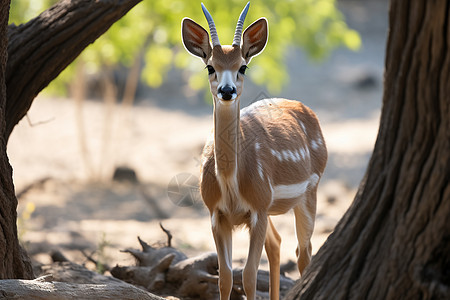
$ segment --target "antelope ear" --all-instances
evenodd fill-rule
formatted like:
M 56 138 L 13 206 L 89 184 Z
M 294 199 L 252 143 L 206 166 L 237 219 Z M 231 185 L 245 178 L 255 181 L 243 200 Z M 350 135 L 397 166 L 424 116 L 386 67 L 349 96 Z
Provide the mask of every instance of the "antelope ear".
M 182 37 L 183 43 L 187 51 L 196 56 L 202 58 L 205 63 L 209 58 L 211 54 L 212 49 L 209 40 L 209 36 L 207 31 L 203 27 L 187 17 L 182 20 Z
M 257 55 L 264 49 L 268 39 L 268 23 L 266 18 L 260 18 L 245 29 L 243 36 L 242 54 L 244 58 L 248 63 L 252 57 Z

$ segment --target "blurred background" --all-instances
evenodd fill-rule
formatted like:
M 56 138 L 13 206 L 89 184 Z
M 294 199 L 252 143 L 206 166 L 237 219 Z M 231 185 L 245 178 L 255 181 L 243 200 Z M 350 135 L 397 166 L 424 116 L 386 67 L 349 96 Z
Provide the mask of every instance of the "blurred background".
M 151 244 L 166 240 L 165 234 L 158 228 L 159 221 L 173 233 L 175 246 L 191 255 L 215 249 L 210 229 L 208 213 L 198 194 L 199 161 L 203 145 L 212 127 L 212 101 L 208 88 L 207 72 L 200 60 L 189 55 L 181 43 L 181 19 L 189 17 L 208 28 L 198 1 L 146 0 L 139 4 L 92 45 L 37 97 L 27 115 L 14 130 L 8 145 L 8 154 L 13 168 L 16 193 L 19 200 L 18 227 L 21 241 L 37 263 L 51 262 L 49 252 L 58 250 L 75 262 L 88 263 L 88 256 L 95 257 L 98 262 L 111 265 L 131 263 L 130 257 L 118 250 L 138 247 L 136 235 Z M 317 251 L 350 204 L 362 179 L 376 139 L 382 98 L 385 45 L 388 25 L 388 0 L 302 0 L 296 1 L 252 0 L 244 27 L 263 15 L 269 22 L 269 42 L 263 53 L 252 60 L 247 73 L 241 107 L 266 97 L 280 97 L 299 100 L 314 110 L 320 119 L 329 152 L 329 161 L 319 188 L 318 211 L 312 251 Z M 214 18 L 222 44 L 231 44 L 237 17 L 247 1 L 208 0 L 204 2 Z M 17 25 L 26 22 L 57 2 L 53 0 L 12 0 L 10 22 Z M 282 262 L 294 259 L 296 243 L 293 216 L 275 217 L 274 222 L 282 237 Z M 237 232 L 234 241 L 234 259 L 237 265 L 246 257 L 248 242 L 246 232 Z M 262 268 L 268 267 L 263 257 Z

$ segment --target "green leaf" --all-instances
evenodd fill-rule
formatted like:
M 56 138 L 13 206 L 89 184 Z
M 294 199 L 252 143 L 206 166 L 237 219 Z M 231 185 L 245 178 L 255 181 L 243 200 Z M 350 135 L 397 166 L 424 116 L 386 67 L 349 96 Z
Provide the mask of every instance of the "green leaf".
M 347 30 L 344 36 L 344 42 L 346 46 L 350 49 L 354 51 L 359 50 L 361 46 L 361 39 L 359 35 L 356 31 L 352 30 Z
M 144 54 L 144 66 L 141 73 L 143 81 L 152 87 L 159 87 L 164 81 L 170 68 L 182 69 L 191 89 L 208 89 L 208 80 L 201 61 L 189 55 L 183 48 L 181 38 L 181 20 L 185 17 L 189 17 L 204 27 L 208 27 L 199 2 L 182 0 L 153 0 L 141 2 L 126 15 L 112 26 L 108 31 L 82 53 L 86 71 L 90 74 L 100 72 L 105 68 L 131 67 L 138 55 Z M 337 8 L 334 0 L 252 0 L 244 27 L 263 16 L 269 20 L 269 42 L 263 54 L 252 60 L 249 78 L 268 89 L 272 93 L 278 92 L 289 80 L 286 65 L 287 48 L 300 46 L 314 62 L 326 59 L 333 50 L 343 46 L 354 51 L 360 49 L 361 41 L 358 33 L 347 26 L 343 16 Z M 231 0 L 224 4 L 223 0 L 207 0 L 205 4 L 215 20 L 221 44 L 231 44 L 237 19 L 244 5 L 243 1 Z M 55 3 L 57 0 L 12 0 L 11 5 L 10 21 L 19 24 L 27 21 Z M 68 67 L 47 90 L 60 92 L 64 90 L 74 75 L 74 67 Z

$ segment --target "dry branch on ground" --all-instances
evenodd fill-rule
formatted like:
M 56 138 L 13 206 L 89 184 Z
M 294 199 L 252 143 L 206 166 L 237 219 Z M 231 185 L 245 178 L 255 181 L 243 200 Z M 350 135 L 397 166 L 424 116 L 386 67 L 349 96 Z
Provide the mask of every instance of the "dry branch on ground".
M 219 299 L 218 286 L 218 262 L 216 253 L 206 253 L 193 257 L 188 258 L 184 253 L 168 245 L 151 246 L 138 237 L 142 250 L 128 249 L 121 251 L 131 254 L 136 260 L 136 266 L 117 266 L 111 269 L 111 273 L 114 277 L 102 275 L 67 260 L 61 252 L 52 252 L 53 264 L 39 266 L 39 272 L 43 275 L 36 280 L 0 280 L 0 299 L 85 299 L 147 299 L 151 300 L 164 299 L 152 294 L 162 295 L 166 297 L 185 299 Z M 258 270 L 257 293 L 260 299 L 269 299 L 269 271 Z M 231 299 L 243 299 L 244 295 L 242 284 L 242 269 L 233 269 L 234 285 Z M 280 287 L 280 295 L 283 296 L 294 285 L 294 281 L 282 275 Z M 167 244 L 172 240 L 172 234 L 161 225 L 161 229 L 165 232 L 168 238 Z
M 138 237 L 142 250 L 130 249 L 125 250 L 122 252 L 128 252 L 136 258 L 137 266 L 116 266 L 111 270 L 111 274 L 115 277 L 159 295 L 170 295 L 179 297 L 183 299 L 218 299 L 218 262 L 216 253 L 205 253 L 194 257 L 188 258 L 185 254 L 170 246 L 152 247 Z M 269 285 L 269 271 L 258 270 L 257 292 L 262 299 L 268 299 Z M 233 269 L 234 282 L 232 295 L 232 299 L 242 299 L 244 294 L 242 286 L 242 269 Z M 294 285 L 294 281 L 282 275 L 280 279 L 280 294 L 283 295 Z M 172 240 L 170 232 L 162 227 L 163 231 L 168 235 L 168 241 Z

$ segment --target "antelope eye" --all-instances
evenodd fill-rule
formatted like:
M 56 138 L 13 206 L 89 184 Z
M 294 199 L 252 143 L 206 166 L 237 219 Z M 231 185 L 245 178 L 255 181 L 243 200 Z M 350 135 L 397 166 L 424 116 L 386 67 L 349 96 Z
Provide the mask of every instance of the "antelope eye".
M 208 70 L 208 75 L 210 75 L 214 73 L 215 73 L 215 69 L 210 65 L 207 65 L 206 67 Z
M 240 73 L 244 75 L 246 70 L 247 69 L 248 69 L 247 65 L 242 65 L 239 70 L 239 74 Z

